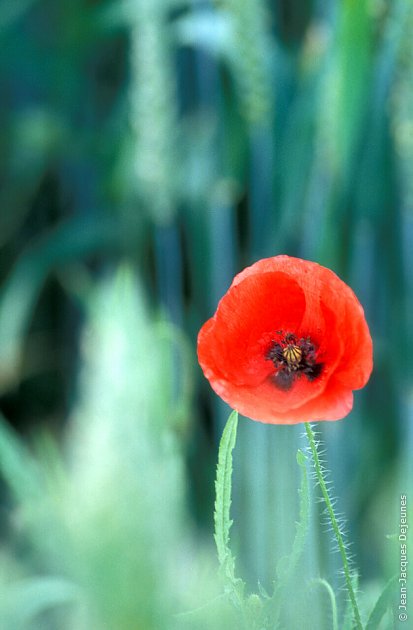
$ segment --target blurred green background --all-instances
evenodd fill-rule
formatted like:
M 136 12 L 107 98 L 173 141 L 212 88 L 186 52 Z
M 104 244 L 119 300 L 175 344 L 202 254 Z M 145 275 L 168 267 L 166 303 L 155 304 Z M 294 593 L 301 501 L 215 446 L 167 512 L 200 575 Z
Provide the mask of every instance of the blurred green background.
M 0 408 L 4 417 L 0 434 L 2 483 L 0 580 L 9 587 L 2 628 L 228 628 L 228 610 L 208 611 L 195 620 L 169 615 L 202 606 L 219 592 L 212 539 L 213 487 L 218 441 L 229 410 L 211 391 L 196 362 L 196 335 L 237 272 L 257 259 L 282 253 L 314 260 L 333 269 L 354 289 L 364 307 L 374 340 L 375 368 L 369 385 L 355 396 L 354 410 L 345 421 L 320 426 L 340 512 L 345 513 L 366 607 L 398 567 L 399 544 L 386 536 L 398 533 L 401 493 L 413 497 L 412 300 L 413 237 L 413 6 L 410 0 L 184 0 L 13 0 L 0 0 Z M 241 572 L 253 591 L 259 582 L 269 590 L 276 563 L 291 543 L 298 512 L 296 450 L 303 446 L 302 427 L 269 427 L 241 418 L 234 463 L 233 544 Z M 333 553 L 315 503 L 303 577 L 328 577 L 344 607 L 338 555 Z M 311 628 L 330 628 L 325 597 L 320 595 Z M 300 628 L 292 616 L 288 628 Z

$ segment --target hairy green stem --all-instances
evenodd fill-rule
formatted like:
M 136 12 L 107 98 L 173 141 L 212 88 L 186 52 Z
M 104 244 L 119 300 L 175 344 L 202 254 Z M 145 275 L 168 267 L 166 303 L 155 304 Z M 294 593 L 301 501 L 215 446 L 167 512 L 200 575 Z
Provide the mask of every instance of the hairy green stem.
M 314 464 L 316 474 L 327 509 L 331 523 L 338 545 L 342 560 L 346 584 L 354 614 L 357 630 L 363 630 L 360 614 L 351 578 L 351 574 L 345 546 L 343 539 L 334 511 L 331 500 L 329 495 L 324 477 L 322 468 L 319 457 L 314 434 L 310 423 L 306 422 L 305 426 L 310 448 L 312 453 Z

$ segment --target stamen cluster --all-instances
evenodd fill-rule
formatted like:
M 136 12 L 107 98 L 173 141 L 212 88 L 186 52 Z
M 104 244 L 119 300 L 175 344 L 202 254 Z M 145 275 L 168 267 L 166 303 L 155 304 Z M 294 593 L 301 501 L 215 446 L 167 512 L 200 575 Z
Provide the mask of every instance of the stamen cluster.
M 271 379 L 277 387 L 284 390 L 288 390 L 292 387 L 294 380 L 304 374 L 310 382 L 320 376 L 322 370 L 323 364 L 317 361 L 317 349 L 310 337 L 305 337 L 297 338 L 295 334 L 289 332 L 285 334 L 283 331 L 277 331 L 278 339 L 273 341 L 271 346 L 267 353 L 266 358 L 272 361 L 276 370 L 275 374 L 271 375 Z

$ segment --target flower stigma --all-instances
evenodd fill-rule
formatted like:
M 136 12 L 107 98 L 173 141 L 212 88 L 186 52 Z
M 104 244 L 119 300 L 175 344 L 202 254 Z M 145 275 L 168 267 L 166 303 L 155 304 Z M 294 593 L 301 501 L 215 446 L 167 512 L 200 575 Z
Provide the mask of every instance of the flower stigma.
M 282 353 L 283 357 L 287 363 L 290 369 L 296 369 L 300 363 L 302 358 L 302 352 L 301 348 L 297 345 L 289 344 L 283 349 Z
M 285 390 L 290 390 L 296 379 L 304 375 L 309 381 L 313 381 L 320 376 L 323 366 L 322 362 L 317 362 L 318 347 L 312 342 L 310 337 L 303 337 L 299 338 L 294 334 L 290 332 L 284 334 L 283 331 L 277 331 L 278 340 L 273 340 L 269 349 L 266 355 L 266 359 L 273 362 L 276 372 L 270 376 L 273 383 L 280 389 Z

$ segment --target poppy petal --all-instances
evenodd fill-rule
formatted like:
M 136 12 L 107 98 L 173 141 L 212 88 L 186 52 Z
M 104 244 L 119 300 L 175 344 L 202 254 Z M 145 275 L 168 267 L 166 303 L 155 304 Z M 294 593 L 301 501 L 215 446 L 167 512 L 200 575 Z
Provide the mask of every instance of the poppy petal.
M 215 316 L 209 320 L 200 331 L 198 343 L 200 365 L 208 367 L 211 363 L 221 375 L 235 383 L 252 385 L 259 384 L 273 371 L 273 366 L 265 357 L 266 350 L 277 327 L 289 329 L 297 328 L 305 312 L 305 296 L 298 283 L 285 274 L 277 271 L 261 274 L 251 274 L 241 283 L 233 284 L 220 302 Z
M 310 421 L 335 420 L 343 418 L 351 411 L 353 404 L 353 394 L 351 390 L 333 381 L 324 389 L 321 396 L 314 397 L 305 403 L 294 408 L 289 407 L 285 405 L 283 410 L 272 397 L 274 390 L 269 387 L 253 388 L 242 388 L 236 387 L 227 381 L 222 381 L 215 379 L 211 384 L 214 390 L 223 400 L 229 404 L 241 414 L 251 419 L 265 423 L 280 424 L 293 424 Z

